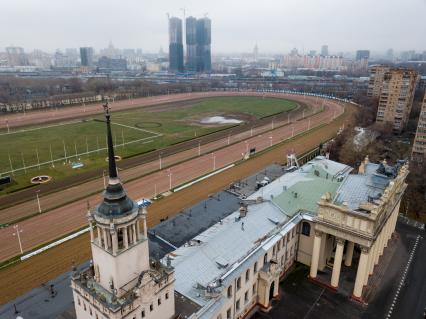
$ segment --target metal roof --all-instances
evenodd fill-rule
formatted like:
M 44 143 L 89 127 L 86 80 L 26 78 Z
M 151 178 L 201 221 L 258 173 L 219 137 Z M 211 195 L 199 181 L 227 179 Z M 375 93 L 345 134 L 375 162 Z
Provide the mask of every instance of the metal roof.
M 239 263 L 255 249 L 261 246 L 262 241 L 270 237 L 267 235 L 278 226 L 270 220 L 276 220 L 283 224 L 289 219 L 271 202 L 267 201 L 259 204 L 249 205 L 246 217 L 239 219 L 239 212 L 235 212 L 196 237 L 191 241 L 192 245 L 185 245 L 171 253 L 172 261 L 172 265 L 175 269 L 175 290 L 201 305 L 205 305 L 209 300 L 202 296 L 207 285 L 233 268 L 237 262 Z

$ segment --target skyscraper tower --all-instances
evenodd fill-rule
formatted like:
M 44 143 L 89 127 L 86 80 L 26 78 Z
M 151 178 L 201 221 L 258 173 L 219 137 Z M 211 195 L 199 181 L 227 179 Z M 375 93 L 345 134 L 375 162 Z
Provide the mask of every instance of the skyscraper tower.
M 186 49 L 187 47 L 186 54 L 186 66 L 187 70 L 192 71 L 196 71 L 197 69 L 197 39 L 196 35 L 197 25 L 197 19 L 191 16 L 187 18 L 186 19 Z
M 206 17 L 197 20 L 196 29 L 197 51 L 197 64 L 196 68 L 198 72 L 207 72 L 211 71 L 211 20 Z
M 93 48 L 91 47 L 81 47 L 80 49 L 80 53 L 81 65 L 84 66 L 92 66 L 93 64 Z
M 105 112 L 107 131 L 109 178 L 101 203 L 88 213 L 91 247 L 93 259 L 89 267 L 78 272 L 73 271 L 71 284 L 74 300 L 77 319 L 109 318 L 113 319 L 130 318 L 172 318 L 174 314 L 174 272 L 172 267 L 163 265 L 158 261 L 149 261 L 149 252 L 146 219 L 147 213 L 146 209 L 140 209 L 137 203 L 128 197 L 118 176 L 115 160 L 108 104 L 105 104 Z M 144 225 L 142 232 L 140 222 Z
M 324 56 L 329 56 L 328 45 L 322 45 L 321 50 L 321 55 Z
M 176 17 L 170 17 L 169 20 L 169 70 L 176 72 L 182 72 L 184 68 L 183 57 L 183 51 L 182 28 L 182 20 Z

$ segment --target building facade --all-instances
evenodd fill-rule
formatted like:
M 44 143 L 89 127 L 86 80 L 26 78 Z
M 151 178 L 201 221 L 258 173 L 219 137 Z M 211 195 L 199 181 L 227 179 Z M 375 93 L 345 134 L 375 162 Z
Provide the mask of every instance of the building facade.
M 93 64 L 93 55 L 94 53 L 93 48 L 89 47 L 81 47 L 80 50 L 80 55 L 81 65 L 84 66 L 92 66 Z
M 193 16 L 186 18 L 186 69 L 189 71 L 197 71 L 197 38 L 196 34 L 197 30 L 197 19 Z
M 169 20 L 169 70 L 176 72 L 183 72 L 184 68 L 183 54 L 182 25 L 182 20 L 176 17 L 170 17 Z
M 391 68 L 387 66 L 373 66 L 370 71 L 370 79 L 368 92 L 368 96 L 378 98 L 379 101 L 376 122 L 390 125 L 394 133 L 399 133 L 404 129 L 407 124 L 411 110 L 418 78 L 418 74 L 415 70 L 400 68 Z
M 146 219 L 147 213 L 128 197 L 118 177 L 115 163 L 109 113 L 106 107 L 109 172 L 109 180 L 101 203 L 88 213 L 93 260 L 89 267 L 72 275 L 72 285 L 77 319 L 134 318 L 199 318 L 230 319 L 250 317 L 257 311 L 269 311 L 275 298 L 279 298 L 279 285 L 297 262 L 310 266 L 310 278 L 317 281 L 321 271 L 321 281 L 338 290 L 342 268 L 356 265 L 356 279 L 353 286 L 352 299 L 363 301 L 363 292 L 394 231 L 402 195 L 406 187 L 405 180 L 408 173 L 408 164 L 399 160 L 394 167 L 384 162 L 376 164 L 369 162 L 368 157 L 362 162 L 356 174 L 351 173 L 352 167 L 318 156 L 301 167 L 286 173 L 242 200 L 240 208 L 165 256 L 162 262 L 149 260 Z
M 107 138 L 108 144 L 109 179 L 101 203 L 88 213 L 92 258 L 90 266 L 82 271 L 73 271 L 71 284 L 74 300 L 77 319 L 103 319 L 130 318 L 135 319 L 148 318 L 161 319 L 174 318 L 174 271 L 172 267 L 162 265 L 159 261 L 149 261 L 149 253 L 146 220 L 147 213 L 145 209 L 139 209 L 137 203 L 128 197 L 118 177 L 114 154 L 108 106 L 106 105 Z
M 412 160 L 419 162 L 423 162 L 426 161 L 426 91 L 425 94 L 422 105 L 420 114 L 419 116 L 417 128 L 412 150 Z
M 211 20 L 206 17 L 201 19 L 197 19 L 196 30 L 196 35 L 197 45 L 196 54 L 197 58 L 196 71 L 199 72 L 211 72 Z
M 311 280 L 318 280 L 318 271 L 322 273 L 321 281 L 337 290 L 339 286 L 340 275 L 342 268 L 356 265 L 356 279 L 353 286 L 352 298 L 361 302 L 363 289 L 369 282 L 369 278 L 385 249 L 395 229 L 401 198 L 406 188 L 405 180 L 409 169 L 405 162 L 399 162 L 393 167 L 384 162 L 378 164 L 370 163 L 367 158 L 361 164 L 357 174 L 350 174 L 352 168 L 329 160 L 323 157 L 317 157 L 294 172 L 285 174 L 245 199 L 241 208 L 167 256 L 175 270 L 175 292 L 200 307 L 187 318 L 215 318 L 228 319 L 249 317 L 256 311 L 267 311 L 271 308 L 273 299 L 279 297 L 278 287 L 296 261 L 309 266 Z

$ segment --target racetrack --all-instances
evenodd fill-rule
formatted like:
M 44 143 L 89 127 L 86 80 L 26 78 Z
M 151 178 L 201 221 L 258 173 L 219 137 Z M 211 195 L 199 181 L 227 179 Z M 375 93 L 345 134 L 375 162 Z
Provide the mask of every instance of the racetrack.
M 293 118 L 289 124 L 288 119 L 273 123 L 274 129 L 269 124 L 262 127 L 232 135 L 225 139 L 214 141 L 203 146 L 202 153 L 208 153 L 197 157 L 199 151 L 197 147 L 162 158 L 162 167 L 173 165 L 168 169 L 159 171 L 159 160 L 151 162 L 123 171 L 120 174 L 124 180 L 131 180 L 124 185 L 131 197 L 136 199 L 143 197 L 151 198 L 157 193 L 161 193 L 168 190 L 171 182 L 172 187 L 176 186 L 218 168 L 241 159 L 242 155 L 250 148 L 255 147 L 257 151 L 264 149 L 305 131 L 309 128 L 313 128 L 329 122 L 344 111 L 341 104 L 335 101 L 326 100 L 324 104 L 325 110 L 312 116 L 298 119 Z M 82 198 L 19 223 L 19 227 L 23 230 L 21 234 L 22 243 L 24 250 L 29 250 L 41 244 L 57 238 L 86 224 L 87 201 L 93 206 L 100 201 L 100 191 L 103 187 L 103 182 L 101 178 L 66 190 L 47 195 L 45 199 L 49 201 L 51 205 L 73 197 L 82 197 L 95 191 L 96 194 Z M 14 230 L 11 226 L 0 230 L 0 239 L 4 243 L 0 248 L 0 260 L 4 260 L 19 254 L 19 247 L 16 239 L 13 235 Z M 9 208 L 0 212 L 0 216 L 19 216 L 19 214 L 37 211 L 37 203 L 33 200 Z M 318 104 L 317 98 L 271 93 L 266 96 L 280 97 L 314 105 Z M 148 172 L 154 172 L 141 178 L 138 177 Z M 212 93 L 216 96 L 224 92 Z M 213 155 L 211 150 L 215 150 Z
M 345 114 L 328 125 L 319 128 L 295 139 L 289 141 L 259 156 L 244 162 L 231 169 L 210 178 L 152 204 L 148 210 L 148 226 L 151 227 L 159 222 L 162 217 L 172 216 L 181 210 L 208 197 L 208 195 L 226 187 L 232 182 L 253 174 L 272 163 L 285 161 L 284 155 L 288 149 L 294 149 L 298 155 L 314 148 L 321 142 L 335 136 L 338 129 L 352 120 L 356 108 L 351 105 L 347 105 Z M 72 264 L 79 264 L 90 259 L 91 254 L 88 235 L 86 234 L 51 249 L 39 255 L 7 268 L 0 270 L 0 305 L 26 292 L 71 269 Z M 126 190 L 129 184 L 125 184 Z

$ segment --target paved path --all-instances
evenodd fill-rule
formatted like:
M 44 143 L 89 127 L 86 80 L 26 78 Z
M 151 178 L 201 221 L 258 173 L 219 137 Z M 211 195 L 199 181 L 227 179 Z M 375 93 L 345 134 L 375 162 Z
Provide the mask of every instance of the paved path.
M 254 132 L 253 137 L 249 137 L 250 131 L 246 132 L 246 141 L 231 144 L 244 138 L 244 132 L 238 136 L 231 136 L 230 145 L 226 146 L 229 140 L 212 142 L 222 144 L 226 147 L 211 153 L 203 155 L 173 166 L 169 169 L 158 171 L 141 178 L 126 183 L 126 189 L 132 198 L 151 197 L 156 193 L 166 192 L 169 188 L 183 183 L 218 168 L 241 159 L 241 154 L 253 146 L 258 151 L 268 148 L 271 144 L 275 144 L 292 136 L 303 132 L 310 128 L 327 123 L 343 112 L 342 106 L 334 101 L 325 101 L 325 111 L 274 130 L 265 134 L 255 135 L 259 132 Z M 50 211 L 19 223 L 20 230 L 22 228 L 21 238 L 24 251 L 27 251 L 41 244 L 59 237 L 64 234 L 72 231 L 86 224 L 87 201 L 93 206 L 100 201 L 101 197 L 98 193 Z M 12 227 L 0 229 L 0 240 L 4 243 L 0 248 L 0 260 L 4 260 L 19 254 L 19 246 Z M 126 179 L 139 176 L 148 171 L 158 168 L 159 162 L 152 162 L 132 169 L 126 175 Z M 198 153 L 198 147 L 161 160 L 163 165 L 167 165 L 186 159 L 191 152 L 195 157 Z M 283 94 L 272 94 L 280 97 L 289 98 L 298 98 L 307 103 L 316 103 L 316 98 L 310 98 L 296 97 Z M 102 188 L 102 179 L 93 181 L 92 190 Z M 78 186 L 69 191 L 78 191 L 82 188 Z M 61 194 L 56 196 L 63 197 L 68 195 Z

